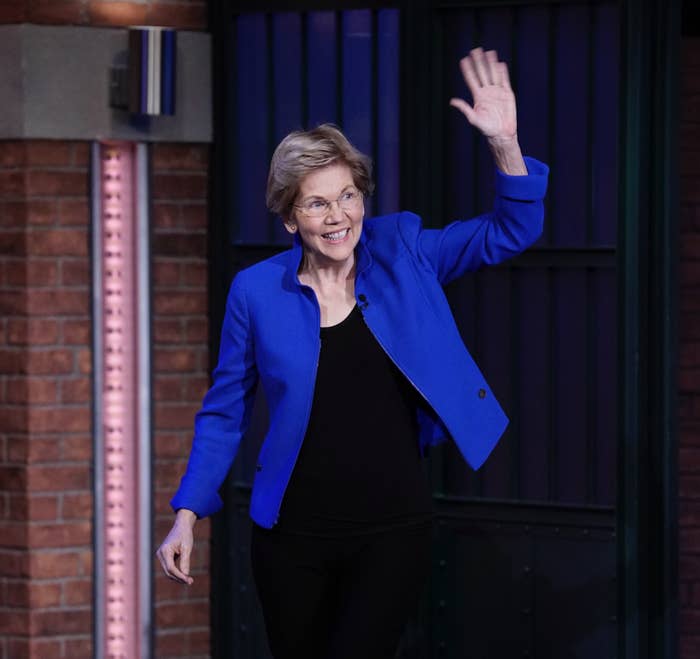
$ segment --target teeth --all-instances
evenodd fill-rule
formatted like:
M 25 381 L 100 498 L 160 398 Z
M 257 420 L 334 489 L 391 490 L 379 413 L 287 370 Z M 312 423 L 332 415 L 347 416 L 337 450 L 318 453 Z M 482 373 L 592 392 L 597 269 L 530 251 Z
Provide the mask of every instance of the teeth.
M 346 234 L 348 230 L 349 229 L 346 229 L 341 231 L 333 233 L 324 234 L 323 237 L 327 239 L 333 240 L 337 240 L 343 238 Z

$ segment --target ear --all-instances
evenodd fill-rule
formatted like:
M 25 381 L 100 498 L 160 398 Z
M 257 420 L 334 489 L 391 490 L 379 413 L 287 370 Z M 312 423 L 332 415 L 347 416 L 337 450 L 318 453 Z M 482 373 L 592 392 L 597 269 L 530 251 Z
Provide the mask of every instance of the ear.
M 288 218 L 283 219 L 284 226 L 288 233 L 292 234 L 296 233 L 298 227 L 296 223 L 292 218 L 288 217 Z

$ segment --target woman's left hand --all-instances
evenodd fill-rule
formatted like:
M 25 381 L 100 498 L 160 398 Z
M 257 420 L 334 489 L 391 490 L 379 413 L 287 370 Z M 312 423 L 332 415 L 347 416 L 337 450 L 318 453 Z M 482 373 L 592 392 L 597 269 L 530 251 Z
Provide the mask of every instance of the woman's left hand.
M 473 107 L 460 98 L 452 98 L 449 104 L 462 112 L 470 123 L 491 140 L 497 141 L 514 139 L 517 134 L 517 125 L 515 96 L 511 87 L 507 65 L 503 62 L 499 62 L 496 51 L 491 50 L 484 52 L 480 47 L 470 51 L 469 55 L 460 60 L 460 68 L 473 99 Z

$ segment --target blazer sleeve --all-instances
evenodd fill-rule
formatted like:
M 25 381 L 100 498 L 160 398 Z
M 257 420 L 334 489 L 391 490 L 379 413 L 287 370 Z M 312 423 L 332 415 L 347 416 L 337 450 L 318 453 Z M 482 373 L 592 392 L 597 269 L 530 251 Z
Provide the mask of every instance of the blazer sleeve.
M 257 377 L 253 336 L 244 287 L 244 272 L 237 275 L 232 284 L 228 295 L 222 331 L 218 363 L 213 373 L 212 383 L 195 418 L 194 437 L 186 471 L 181 480 L 179 488 L 170 503 L 173 509 L 186 508 L 192 510 L 200 517 L 208 516 L 219 510 L 223 504 L 218 491 L 230 468 L 241 440 L 249 425 Z
M 523 251 L 538 239 L 542 232 L 544 212 L 543 199 L 546 191 L 549 169 L 545 164 L 533 158 L 525 157 L 528 174 L 521 176 L 510 176 L 496 170 L 495 201 L 493 211 L 468 220 L 456 221 L 439 230 L 427 229 L 417 232 L 415 248 L 421 260 L 435 273 L 443 286 L 468 271 L 476 270 L 482 266 L 499 263 Z

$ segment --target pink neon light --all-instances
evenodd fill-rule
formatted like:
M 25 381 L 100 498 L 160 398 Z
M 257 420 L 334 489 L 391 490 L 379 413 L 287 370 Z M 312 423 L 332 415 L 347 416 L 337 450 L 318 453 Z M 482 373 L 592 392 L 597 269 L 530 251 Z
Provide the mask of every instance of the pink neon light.
M 97 604 L 104 607 L 105 631 L 105 656 L 111 659 L 138 659 L 140 655 L 138 622 L 139 618 L 138 585 L 139 572 L 137 554 L 138 540 L 137 413 L 136 394 L 137 390 L 136 277 L 134 173 L 134 150 L 128 145 L 102 145 L 101 150 L 102 245 L 103 319 L 103 384 L 104 490 L 104 536 L 105 601 Z

